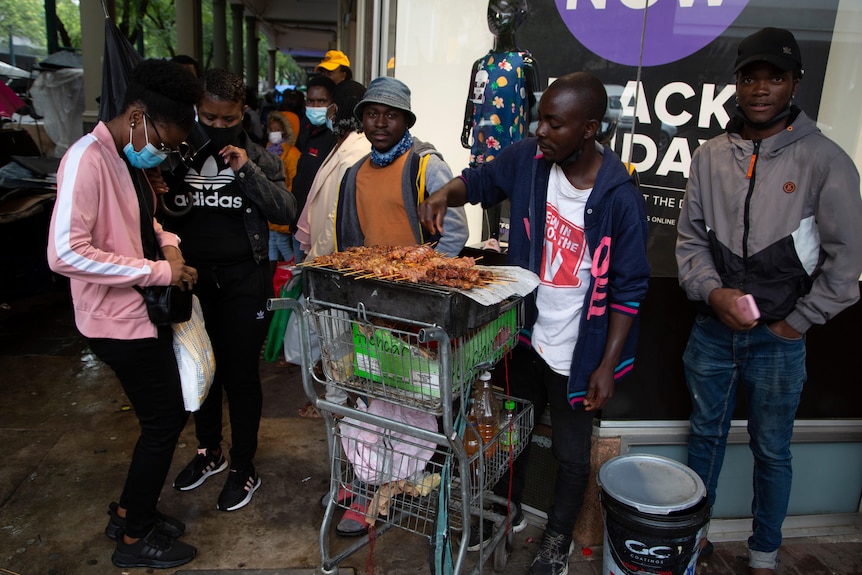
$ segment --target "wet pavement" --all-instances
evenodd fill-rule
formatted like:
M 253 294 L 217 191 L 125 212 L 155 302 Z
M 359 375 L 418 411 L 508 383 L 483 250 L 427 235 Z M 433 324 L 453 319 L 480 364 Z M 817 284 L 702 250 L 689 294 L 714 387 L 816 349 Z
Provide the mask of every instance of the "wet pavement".
M 137 433 L 137 421 L 115 376 L 90 353 L 76 331 L 65 289 L 7 302 L 0 310 L 0 527 L 0 573 L 27 575 L 62 575 L 128 573 L 132 575 L 159 572 L 147 569 L 118 569 L 110 563 L 114 544 L 104 536 L 108 503 L 118 497 Z M 185 566 L 160 572 L 197 575 L 314 573 L 320 562 L 318 535 L 323 513 L 317 502 L 328 488 L 329 468 L 325 455 L 325 433 L 321 420 L 303 419 L 296 412 L 305 402 L 298 368 L 282 368 L 262 362 L 264 406 L 256 465 L 263 482 L 250 505 L 233 513 L 218 512 L 214 505 L 225 478 L 216 476 L 194 491 L 182 493 L 165 487 L 159 508 L 187 522 L 186 541 L 198 548 L 198 558 Z M 862 533 L 841 536 L 787 539 L 779 554 L 778 575 L 862 575 Z M 429 539 L 394 528 L 376 541 L 372 552 L 366 547 L 341 562 L 339 573 L 429 574 Z M 746 575 L 745 541 L 717 541 L 715 554 L 697 567 L 698 575 Z M 527 530 L 516 535 L 503 573 L 523 573 L 538 548 L 542 520 L 532 516 Z M 603 574 L 601 546 L 576 550 L 568 566 L 571 574 Z M 169 482 L 194 454 L 196 445 L 191 422 L 182 435 L 169 476 Z M 340 549 L 353 542 L 331 535 L 332 549 Z M 470 554 L 468 572 L 475 567 L 475 554 Z

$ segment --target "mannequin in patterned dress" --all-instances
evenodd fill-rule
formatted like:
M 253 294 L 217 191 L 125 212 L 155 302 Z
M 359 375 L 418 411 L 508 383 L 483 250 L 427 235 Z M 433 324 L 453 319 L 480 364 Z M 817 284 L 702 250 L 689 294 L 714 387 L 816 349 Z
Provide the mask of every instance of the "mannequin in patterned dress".
M 488 0 L 488 26 L 495 39 L 493 48 L 473 64 L 461 138 L 462 146 L 471 150 L 470 167 L 492 161 L 503 148 L 527 136 L 530 122 L 530 110 L 535 101 L 534 93 L 539 90 L 535 61 L 530 52 L 516 47 L 515 31 L 528 14 L 527 0 Z M 499 236 L 500 205 L 488 211 L 490 237 L 497 240 Z

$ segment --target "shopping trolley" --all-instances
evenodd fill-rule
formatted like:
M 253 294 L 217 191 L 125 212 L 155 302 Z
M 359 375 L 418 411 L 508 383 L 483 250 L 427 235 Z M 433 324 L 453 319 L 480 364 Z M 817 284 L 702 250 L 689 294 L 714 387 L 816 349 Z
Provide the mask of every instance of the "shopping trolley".
M 303 385 L 309 399 L 323 416 L 330 464 L 330 494 L 348 493 L 354 502 L 361 501 L 366 521 L 374 530 L 333 555 L 330 549 L 332 521 L 341 509 L 350 509 L 351 502 L 330 496 L 320 529 L 321 573 L 337 574 L 339 563 L 394 527 L 429 538 L 432 546 L 432 571 L 444 572 L 463 573 L 473 516 L 482 530 L 488 519 L 494 526 L 489 542 L 480 548 L 474 573 L 479 573 L 490 557 L 496 570 L 504 569 L 512 542 L 511 519 L 493 509 L 491 503 L 507 508 L 507 501 L 489 491 L 523 449 L 533 427 L 533 405 L 515 398 L 517 412 L 510 429 L 501 429 L 493 440 L 481 444 L 479 452 L 468 455 L 463 441 L 471 384 L 481 372 L 493 366 L 515 343 L 523 318 L 523 299 L 514 296 L 493 306 L 476 306 L 456 290 L 375 280 L 356 280 L 330 269 L 304 268 L 304 304 L 291 299 L 270 299 L 269 309 L 290 309 L 299 322 Z M 354 405 L 335 404 L 319 397 L 314 384 L 334 386 L 357 398 Z M 311 352 L 311 337 L 319 340 L 321 369 L 316 371 Z M 404 417 L 403 413 L 425 415 L 422 426 Z M 499 438 L 504 434 L 525 439 L 503 445 Z

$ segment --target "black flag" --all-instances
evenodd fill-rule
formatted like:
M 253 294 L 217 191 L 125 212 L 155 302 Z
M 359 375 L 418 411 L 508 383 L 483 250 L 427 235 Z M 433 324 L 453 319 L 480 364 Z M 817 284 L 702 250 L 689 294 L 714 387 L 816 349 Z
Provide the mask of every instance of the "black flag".
M 119 30 L 110 18 L 106 14 L 105 25 L 105 46 L 103 60 L 103 72 L 102 89 L 99 104 L 99 119 L 105 122 L 113 118 L 122 111 L 123 99 L 131 72 L 143 59 L 134 49 L 128 40 Z

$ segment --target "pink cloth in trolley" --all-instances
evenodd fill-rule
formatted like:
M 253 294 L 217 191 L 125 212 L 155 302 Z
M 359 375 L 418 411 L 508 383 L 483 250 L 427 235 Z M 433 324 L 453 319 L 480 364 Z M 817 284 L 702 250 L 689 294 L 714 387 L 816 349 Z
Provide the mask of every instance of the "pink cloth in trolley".
M 382 427 L 345 417 L 340 424 L 342 438 L 341 443 L 347 458 L 353 466 L 356 478 L 368 484 L 378 485 L 419 476 L 434 453 L 435 443 L 426 441 Z M 436 418 L 431 414 L 422 412 L 412 408 L 374 398 L 367 409 L 367 413 L 404 423 L 410 426 L 434 432 L 438 430 Z M 365 411 L 363 402 L 357 401 L 357 408 Z

